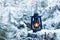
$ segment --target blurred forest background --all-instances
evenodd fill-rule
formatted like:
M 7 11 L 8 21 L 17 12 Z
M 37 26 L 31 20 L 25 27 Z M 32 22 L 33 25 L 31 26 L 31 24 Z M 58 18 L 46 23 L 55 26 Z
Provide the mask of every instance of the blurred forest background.
M 38 11 L 37 9 L 39 15 L 42 16 L 42 23 L 43 29 L 42 30 L 44 30 L 44 28 L 48 30 L 51 30 L 53 31 L 51 32 L 52 31 L 48 32 L 47 30 L 47 39 L 49 40 L 53 39 L 54 40 L 60 40 L 60 31 L 59 33 L 60 25 L 60 0 L 0 0 L 0 40 L 43 40 L 43 37 L 41 36 L 36 35 L 35 38 L 27 37 L 28 33 L 31 29 L 31 25 L 30 27 L 31 23 L 31 20 L 30 22 L 31 18 L 31 17 L 34 13 L 35 7 L 36 5 L 35 5 L 37 1 L 37 4 L 38 8 L 37 6 Z M 53 30 L 54 30 L 58 30 L 55 32 Z M 42 34 L 41 32 L 39 35 Z M 45 31 L 43 31 L 43 32 L 44 32 Z M 33 33 L 32 32 L 32 34 L 33 34 Z M 38 34 L 38 33 L 37 32 L 37 34 Z

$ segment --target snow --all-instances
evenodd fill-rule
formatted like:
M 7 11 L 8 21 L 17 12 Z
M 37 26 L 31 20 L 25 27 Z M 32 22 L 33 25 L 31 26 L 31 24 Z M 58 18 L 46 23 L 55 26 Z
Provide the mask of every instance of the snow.
M 40 36 L 44 36 L 46 31 L 47 39 L 55 38 L 53 39 L 58 40 L 60 40 L 60 0 L 0 0 L 0 29 L 5 31 L 5 35 L 4 33 L 5 37 L 4 35 L 5 40 L 30 40 L 28 39 L 35 40 L 41 40 L 39 39 L 43 40 L 43 37 Z M 40 16 L 42 16 L 42 23 L 43 29 L 42 30 L 35 33 L 34 33 L 32 29 L 31 31 L 31 17 L 34 13 L 36 1 L 37 1 L 37 5 L 38 3 L 37 7 L 38 5 L 37 10 L 37 11 Z M 33 33 L 33 36 L 31 37 L 27 37 L 30 32 L 31 36 Z M 36 37 L 35 38 L 31 38 L 34 36 L 36 35 Z M 45 30 L 44 28 L 45 26 Z

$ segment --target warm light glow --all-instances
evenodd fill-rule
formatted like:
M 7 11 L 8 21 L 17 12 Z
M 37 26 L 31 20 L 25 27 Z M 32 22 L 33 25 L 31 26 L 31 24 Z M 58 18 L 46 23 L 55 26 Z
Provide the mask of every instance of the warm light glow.
M 39 27 L 39 23 L 34 23 L 34 27 L 37 28 Z

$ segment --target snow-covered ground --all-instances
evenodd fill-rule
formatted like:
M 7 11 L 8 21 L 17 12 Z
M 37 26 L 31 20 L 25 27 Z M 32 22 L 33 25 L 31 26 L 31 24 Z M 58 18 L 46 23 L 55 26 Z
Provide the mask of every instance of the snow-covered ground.
M 46 32 L 47 38 L 48 40 L 52 40 L 50 39 L 52 38 L 56 40 L 60 40 L 60 31 L 59 33 L 60 29 L 60 0 L 0 0 L 0 37 L 1 35 L 0 39 L 2 40 L 6 39 L 4 40 L 43 40 L 43 37 L 40 36 L 44 36 L 45 31 Z M 31 20 L 30 22 L 31 18 L 31 17 L 34 13 L 35 8 L 36 4 L 35 6 L 36 3 L 37 1 L 37 11 L 40 16 L 42 16 L 42 23 L 43 29 L 40 31 L 36 33 L 33 33 L 31 30 Z M 28 37 L 28 33 L 35 34 L 36 34 L 37 37 L 34 38 Z

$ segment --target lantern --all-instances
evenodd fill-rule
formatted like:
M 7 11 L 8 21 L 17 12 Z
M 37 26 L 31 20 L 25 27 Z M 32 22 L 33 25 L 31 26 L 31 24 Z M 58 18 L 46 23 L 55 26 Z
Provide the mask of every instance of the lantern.
M 40 31 L 42 29 L 42 25 L 41 16 L 38 16 L 38 13 L 36 13 L 32 16 L 31 17 L 31 28 L 33 31 L 34 32 Z

